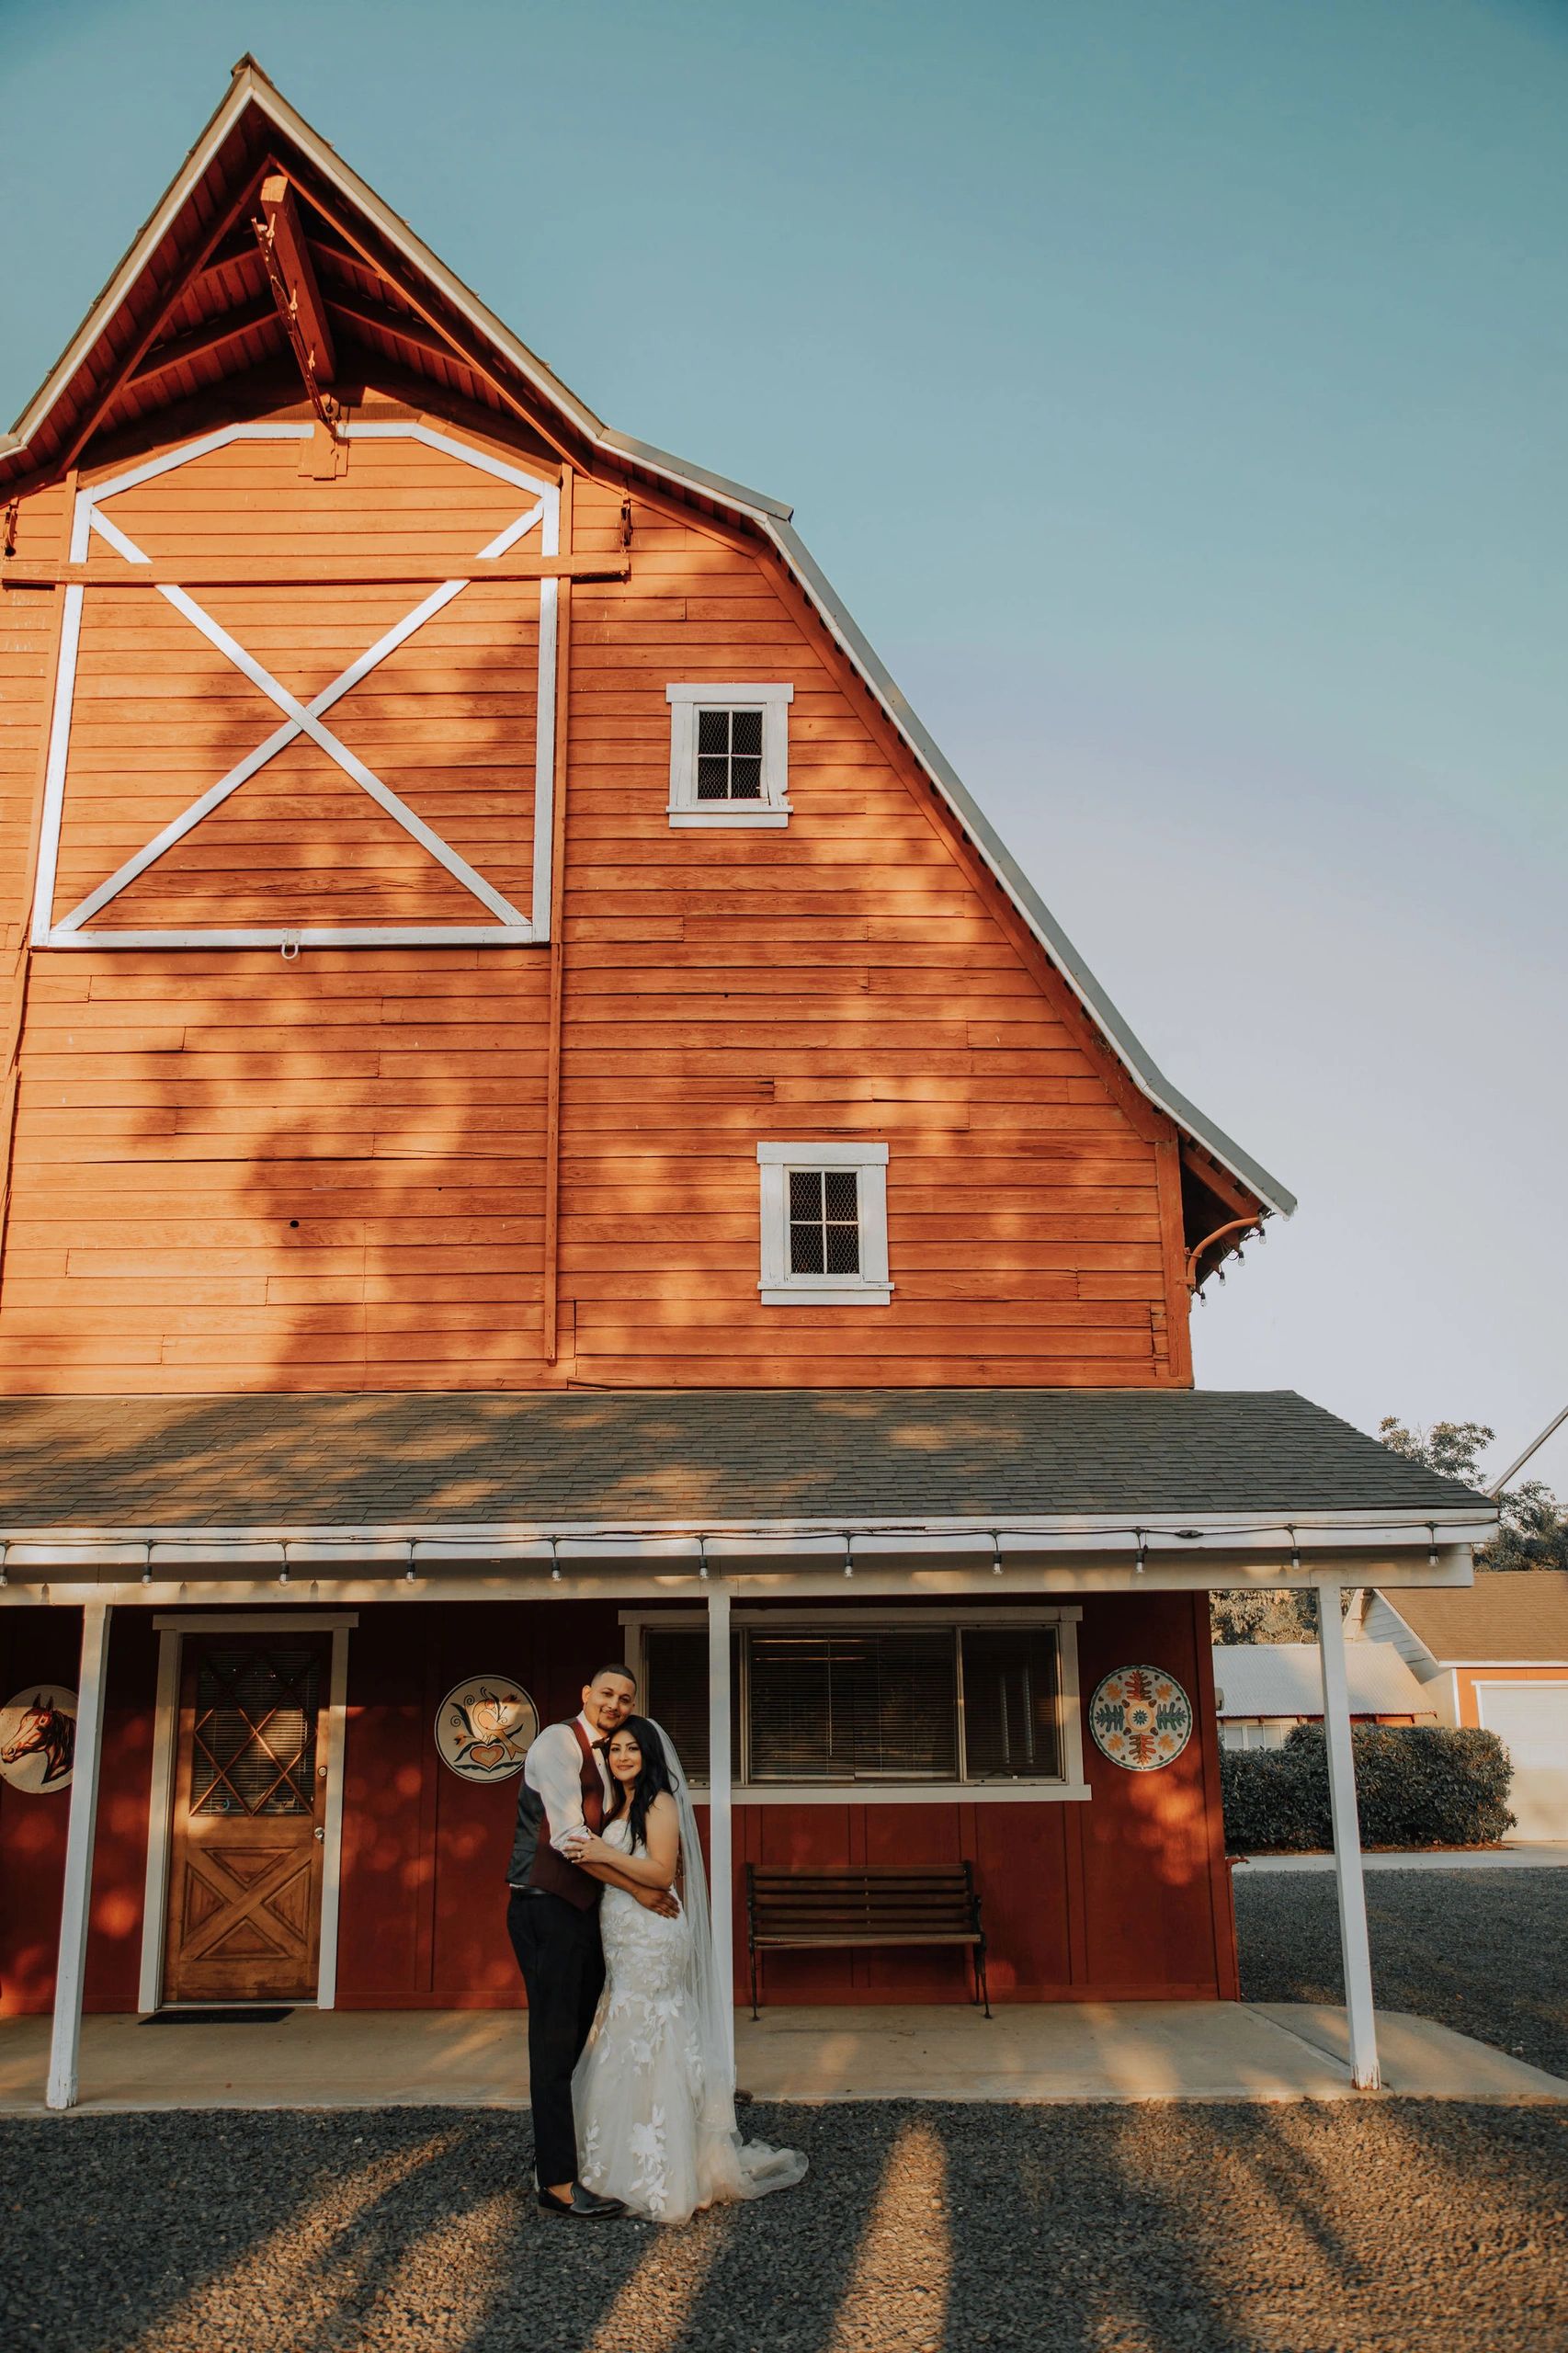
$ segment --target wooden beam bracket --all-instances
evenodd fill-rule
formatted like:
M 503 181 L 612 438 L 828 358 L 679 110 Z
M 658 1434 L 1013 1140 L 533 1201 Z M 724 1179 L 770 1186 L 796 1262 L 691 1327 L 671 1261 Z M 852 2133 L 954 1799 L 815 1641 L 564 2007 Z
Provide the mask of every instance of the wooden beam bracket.
M 274 301 L 318 418 L 335 442 L 338 438 L 338 409 L 323 388 L 332 382 L 336 373 L 336 354 L 326 309 L 320 291 L 292 187 L 284 173 L 273 173 L 264 179 L 260 191 L 261 216 L 253 224 Z

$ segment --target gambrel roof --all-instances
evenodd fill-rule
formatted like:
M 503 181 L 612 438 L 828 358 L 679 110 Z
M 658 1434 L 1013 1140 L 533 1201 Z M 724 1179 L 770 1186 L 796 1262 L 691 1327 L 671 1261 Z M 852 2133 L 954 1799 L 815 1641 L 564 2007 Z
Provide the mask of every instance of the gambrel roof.
M 1126 1022 L 923 725 L 792 528 L 790 506 L 608 427 L 470 291 L 310 127 L 248 56 L 235 67 L 230 90 L 64 355 L 0 448 L 0 492 L 59 477 L 90 441 L 126 442 L 151 415 L 286 353 L 286 328 L 266 282 L 247 219 L 267 171 L 284 169 L 311 210 L 311 242 L 330 332 L 501 418 L 525 422 L 562 456 L 608 464 L 628 482 L 671 492 L 770 546 L 811 604 L 1136 1088 L 1266 1210 L 1290 1215 L 1295 1197 L 1171 1084 Z

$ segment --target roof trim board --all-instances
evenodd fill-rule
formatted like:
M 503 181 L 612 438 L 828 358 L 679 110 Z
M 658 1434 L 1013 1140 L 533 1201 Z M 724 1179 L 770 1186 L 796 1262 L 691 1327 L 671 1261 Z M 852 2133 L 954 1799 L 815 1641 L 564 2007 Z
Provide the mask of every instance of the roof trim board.
M 235 66 L 230 90 L 191 150 L 184 165 L 46 381 L 0 447 L 0 464 L 29 444 L 113 318 L 226 140 L 253 108 L 266 117 L 372 226 L 595 451 L 713 500 L 749 524 L 776 551 L 975 847 L 990 872 L 1143 1097 L 1201 1145 L 1269 1210 L 1289 1217 L 1297 1206 L 1294 1194 L 1172 1085 L 1114 1005 L 917 716 L 792 527 L 789 505 L 609 428 L 453 274 L 309 125 L 248 55 Z

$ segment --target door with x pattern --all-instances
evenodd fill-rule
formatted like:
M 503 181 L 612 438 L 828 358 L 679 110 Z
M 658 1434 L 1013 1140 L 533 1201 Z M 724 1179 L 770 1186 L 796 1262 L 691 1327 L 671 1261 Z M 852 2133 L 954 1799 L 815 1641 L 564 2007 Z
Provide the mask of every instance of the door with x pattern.
M 316 1991 L 324 1831 L 325 1768 L 322 1718 L 328 1687 L 329 1635 L 214 1634 L 186 1637 L 183 1650 L 163 1998 L 172 2003 L 311 1999 Z

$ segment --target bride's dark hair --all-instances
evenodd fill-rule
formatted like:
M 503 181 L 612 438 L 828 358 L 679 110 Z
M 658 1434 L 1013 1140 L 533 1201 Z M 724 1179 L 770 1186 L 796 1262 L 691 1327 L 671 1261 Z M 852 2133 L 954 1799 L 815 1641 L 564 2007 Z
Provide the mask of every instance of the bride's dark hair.
M 641 1770 L 634 1783 L 619 1783 L 619 1800 L 610 1819 L 629 1810 L 632 1847 L 646 1847 L 645 1832 L 648 1813 L 655 1798 L 662 1793 L 673 1793 L 676 1786 L 667 1766 L 663 1741 L 655 1723 L 633 1713 L 618 1727 L 616 1736 L 626 1732 L 637 1741 L 642 1756 Z

